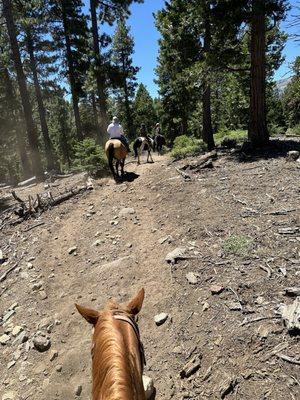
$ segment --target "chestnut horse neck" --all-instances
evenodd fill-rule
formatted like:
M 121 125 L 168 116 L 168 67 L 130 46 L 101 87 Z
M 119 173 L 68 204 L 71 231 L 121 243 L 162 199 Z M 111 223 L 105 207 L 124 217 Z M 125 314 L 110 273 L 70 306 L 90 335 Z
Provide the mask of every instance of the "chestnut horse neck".
M 142 377 L 143 368 L 145 361 L 144 352 L 140 337 L 138 326 L 133 318 L 124 311 L 119 309 L 104 313 L 101 319 L 95 328 L 94 339 L 92 350 L 93 362 L 93 400 L 145 400 L 145 393 L 143 388 Z

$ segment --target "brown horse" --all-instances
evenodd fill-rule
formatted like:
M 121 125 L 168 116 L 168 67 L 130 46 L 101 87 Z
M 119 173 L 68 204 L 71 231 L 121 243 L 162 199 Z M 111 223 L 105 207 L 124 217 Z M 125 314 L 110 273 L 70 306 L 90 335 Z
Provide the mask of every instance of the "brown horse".
M 124 166 L 126 157 L 128 153 L 126 147 L 120 140 L 116 139 L 111 139 L 106 142 L 105 147 L 105 152 L 108 160 L 109 166 L 115 180 L 119 180 L 120 179 L 119 172 L 119 165 L 121 168 L 121 179 L 124 175 Z M 114 168 L 113 161 L 116 160 L 116 171 Z
M 79 312 L 86 320 L 94 326 L 93 340 L 92 345 L 92 373 L 93 377 L 92 400 L 146 400 L 142 377 L 144 362 L 144 354 L 138 328 L 135 317 L 141 309 L 144 298 L 144 289 L 141 289 L 135 297 L 130 302 L 125 305 L 120 305 L 113 301 L 109 302 L 104 310 L 100 312 L 76 305 Z

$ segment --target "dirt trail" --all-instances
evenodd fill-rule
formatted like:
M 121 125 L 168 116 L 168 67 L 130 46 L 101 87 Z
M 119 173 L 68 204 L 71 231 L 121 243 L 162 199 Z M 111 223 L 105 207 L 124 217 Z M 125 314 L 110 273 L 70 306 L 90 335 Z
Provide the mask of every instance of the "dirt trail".
M 177 399 L 295 399 L 300 397 L 299 368 L 270 354 L 276 346 L 285 343 L 283 353 L 299 359 L 299 337 L 290 337 L 278 318 L 242 326 L 243 321 L 263 316 L 273 317 L 279 303 L 291 302 L 281 294 L 283 287 L 298 285 L 300 272 L 299 253 L 299 234 L 287 236 L 278 234 L 278 227 L 299 226 L 299 189 L 296 184 L 300 168 L 295 164 L 288 164 L 282 159 L 258 160 L 253 164 L 239 164 L 225 156 L 216 162 L 213 170 L 204 171 L 187 184 L 176 171 L 167 156 L 156 158 L 154 164 L 128 164 L 127 169 L 140 175 L 134 182 L 117 185 L 110 179 L 95 180 L 95 190 L 51 210 L 42 216 L 45 225 L 23 234 L 24 225 L 7 231 L 2 239 L 2 249 L 11 237 L 11 257 L 13 252 L 19 257 L 24 253 L 19 269 L 1 284 L 1 315 L 5 315 L 13 303 L 17 302 L 14 315 L 1 328 L 0 335 L 7 334 L 10 338 L 1 349 L 1 395 L 14 400 L 90 399 L 90 347 L 91 329 L 75 310 L 74 303 L 100 308 L 112 296 L 123 302 L 143 286 L 147 292 L 139 323 L 147 360 L 146 374 L 154 378 L 158 399 Z M 250 238 L 249 246 L 243 254 L 224 253 L 224 242 L 233 235 Z M 189 255 L 195 257 L 171 266 L 165 262 L 166 254 L 178 246 L 184 246 Z M 37 331 L 46 332 L 51 341 L 51 348 L 42 353 L 30 348 L 30 343 Z M 193 354 L 202 358 L 200 369 L 188 379 L 180 379 L 179 373 Z M 15 342 L 12 329 L 21 325 L 30 340 L 22 344 Z M 162 311 L 170 316 L 165 324 L 156 328 L 153 317 Z M 220 295 L 211 295 L 210 288 L 214 283 L 226 288 Z M 198 282 L 191 286 L 186 278 L 187 272 L 194 272 Z M 267 263 L 274 272 L 270 279 L 260 265 Z M 283 209 L 289 212 L 278 216 L 267 213 Z M 72 245 L 77 247 L 75 254 L 68 254 Z M 278 268 L 285 268 L 285 275 Z

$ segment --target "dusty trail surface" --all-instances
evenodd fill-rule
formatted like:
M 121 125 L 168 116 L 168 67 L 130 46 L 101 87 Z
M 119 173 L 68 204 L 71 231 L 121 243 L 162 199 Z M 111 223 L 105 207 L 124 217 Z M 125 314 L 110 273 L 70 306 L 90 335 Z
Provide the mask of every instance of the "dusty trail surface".
M 0 234 L 0 246 L 10 262 L 0 266 L 0 275 L 19 259 L 19 266 L 0 284 L 1 298 L 0 313 L 2 317 L 0 336 L 4 339 L 1 345 L 1 400 L 55 400 L 90 399 L 91 329 L 75 310 L 74 302 L 99 309 L 111 296 L 124 302 L 143 286 L 147 292 L 139 323 L 147 360 L 146 374 L 154 378 L 158 400 L 166 399 L 300 399 L 300 366 L 279 356 L 288 356 L 294 361 L 300 360 L 299 336 L 290 336 L 279 314 L 280 303 L 289 304 L 295 299 L 283 295 L 284 288 L 299 286 L 300 271 L 299 250 L 300 241 L 299 198 L 299 163 L 288 163 L 282 158 L 240 163 L 223 154 L 214 164 L 214 169 L 194 173 L 192 181 L 186 182 L 177 172 L 167 156 L 155 157 L 155 164 L 128 165 L 126 169 L 140 175 L 134 182 L 117 185 L 110 179 L 94 180 L 94 191 L 79 196 L 56 207 L 41 216 L 44 225 L 24 232 L 38 221 L 31 220 L 12 228 L 4 228 Z M 184 247 L 184 257 L 172 265 L 165 261 L 166 254 L 178 247 Z M 180 378 L 180 372 L 191 359 L 196 364 L 195 371 L 189 378 Z M 168 313 L 168 320 L 158 328 L 153 317 L 162 312 Z M 32 344 L 35 337 L 43 342 L 44 352 L 37 351 Z M 43 191 L 42 184 L 18 193 L 37 193 Z M 71 186 L 80 175 L 56 185 Z M 69 254 L 74 245 L 77 250 Z M 288 234 L 283 228 L 291 228 Z

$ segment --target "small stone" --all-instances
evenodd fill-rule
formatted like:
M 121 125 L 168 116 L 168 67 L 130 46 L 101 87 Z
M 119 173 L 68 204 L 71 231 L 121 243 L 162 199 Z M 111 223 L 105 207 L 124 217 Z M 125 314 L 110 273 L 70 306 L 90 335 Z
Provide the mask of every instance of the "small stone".
M 154 318 L 154 320 L 157 326 L 159 326 L 165 323 L 168 318 L 168 314 L 166 313 L 161 313 L 157 315 Z
M 82 385 L 78 385 L 75 390 L 75 394 L 76 396 L 80 396 L 82 392 Z
M 300 287 L 289 287 L 284 289 L 284 294 L 291 297 L 295 297 L 300 296 Z
M 203 312 L 207 310 L 210 306 L 208 302 L 204 302 L 202 308 L 202 310 Z
M 291 150 L 293 151 L 289 151 L 287 154 L 287 160 L 290 161 L 295 161 L 299 158 L 300 154 L 300 152 L 295 150 Z
M 74 247 L 70 247 L 68 250 L 68 254 L 72 254 L 76 252 L 77 248 L 77 246 L 72 246 Z
M 172 236 L 168 235 L 167 236 L 160 239 L 159 239 L 158 243 L 160 244 L 164 244 L 165 242 L 169 243 L 169 244 L 173 242 L 173 240 L 174 240 Z
M 210 288 L 211 294 L 214 295 L 222 293 L 224 291 L 224 287 L 220 285 L 212 285 Z
M 51 362 L 58 357 L 58 351 L 57 350 L 53 350 L 50 355 L 50 360 Z
M 51 346 L 51 340 L 43 336 L 39 335 L 38 335 L 33 338 L 33 343 L 36 350 L 40 352 L 44 352 L 48 350 Z
M 18 335 L 14 341 L 15 344 L 17 342 L 21 344 L 27 342 L 28 340 L 28 334 L 27 336 L 26 332 L 22 331 L 24 332 L 22 332 Z
M 13 367 L 16 363 L 16 362 L 17 361 L 13 360 L 7 364 L 7 369 L 9 369 Z
M 9 340 L 10 340 L 10 336 L 6 334 L 2 334 L 4 335 L 0 336 L 0 344 L 5 345 L 6 345 Z
M 27 263 L 27 268 L 30 269 L 34 268 L 33 267 L 33 264 L 30 262 Z
M 132 248 L 133 244 L 132 246 L 132 243 L 127 243 L 126 246 L 128 248 Z
M 19 381 L 22 382 L 26 380 L 28 378 L 24 375 L 22 373 L 19 377 Z
M 62 365 L 57 365 L 56 367 L 56 371 L 59 372 L 63 371 L 62 370 Z
M 4 393 L 4 395 L 2 396 L 2 400 L 15 400 L 16 398 L 16 392 L 12 391 L 11 391 Z
M 144 389 L 146 397 L 146 400 L 150 400 L 152 398 L 154 391 L 154 383 L 153 379 L 145 375 L 142 376 L 142 377 Z
M 190 284 L 194 284 L 193 285 L 198 283 L 198 280 L 196 276 L 193 272 L 190 272 L 186 274 L 186 278 Z
M 39 295 L 42 300 L 44 300 L 48 298 L 48 297 L 45 291 L 43 290 L 39 292 Z
M 22 351 L 20 350 L 16 350 L 13 354 L 14 360 L 17 360 L 15 361 L 19 360 L 22 354 Z
M 40 281 L 36 283 L 32 286 L 32 291 L 37 291 L 43 287 L 43 283 L 44 282 Z
M 21 326 L 15 326 L 12 331 L 12 335 L 14 336 L 18 336 L 23 330 L 23 327 Z
M 94 246 L 96 246 L 94 247 L 101 245 L 101 240 L 97 240 L 91 245 Z
M 238 302 L 233 301 L 228 303 L 227 304 L 228 308 L 232 311 L 240 311 L 242 308 L 240 303 Z
M 172 251 L 173 252 L 168 253 L 165 259 L 168 263 L 175 264 L 176 264 L 177 261 L 183 257 L 186 251 L 186 248 L 180 247 L 176 248 Z
M 135 209 L 131 208 L 125 208 L 121 209 L 119 213 L 119 217 L 124 217 L 128 215 L 132 215 L 135 214 Z

